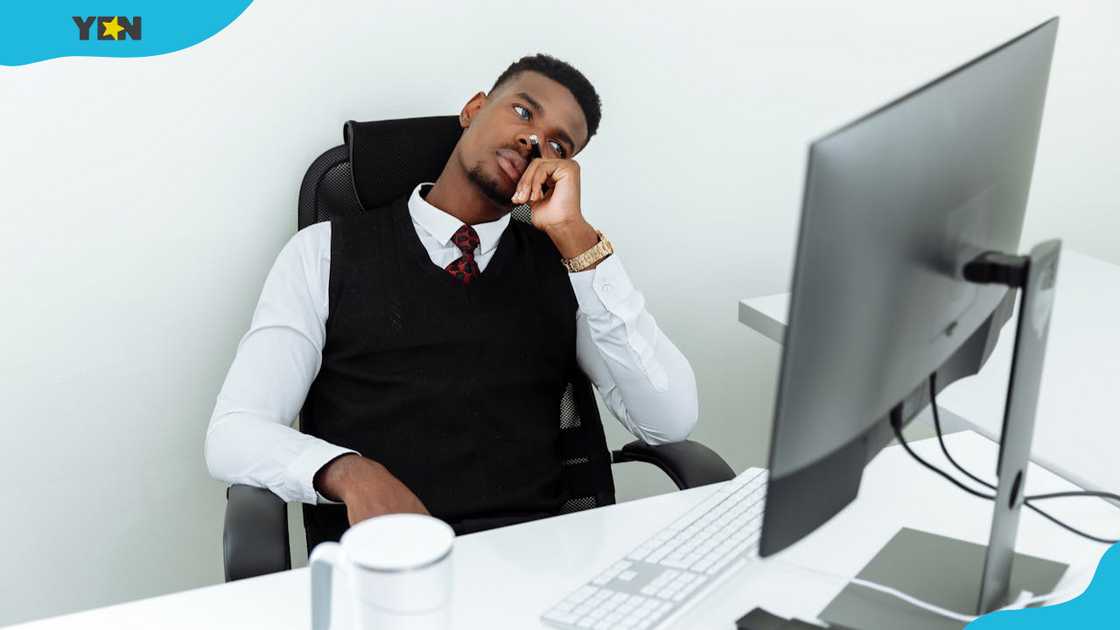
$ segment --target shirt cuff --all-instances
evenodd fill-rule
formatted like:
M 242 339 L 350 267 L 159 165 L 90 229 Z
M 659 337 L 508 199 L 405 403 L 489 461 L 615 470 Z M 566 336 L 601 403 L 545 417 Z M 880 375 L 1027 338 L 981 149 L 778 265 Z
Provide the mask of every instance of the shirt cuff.
M 616 311 L 635 290 L 617 254 L 611 254 L 593 269 L 568 274 L 581 311 L 590 315 Z
M 317 504 L 340 504 L 340 502 L 329 499 L 316 491 L 314 487 L 314 476 L 328 462 L 342 455 L 350 453 L 361 454 L 353 450 L 331 444 L 325 441 L 316 439 L 308 444 L 298 456 L 289 464 L 289 479 L 295 480 L 298 485 L 293 494 L 298 494 L 302 503 Z

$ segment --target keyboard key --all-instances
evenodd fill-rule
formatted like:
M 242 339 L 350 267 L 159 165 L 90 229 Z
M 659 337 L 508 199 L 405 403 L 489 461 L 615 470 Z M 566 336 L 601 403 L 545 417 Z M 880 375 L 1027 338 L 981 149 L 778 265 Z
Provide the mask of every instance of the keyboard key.
M 716 574 L 729 564 L 739 558 L 736 556 L 726 556 L 720 558 L 717 562 L 716 561 L 707 572 L 709 574 Z
M 654 550 L 655 546 L 651 543 L 645 543 L 634 550 L 626 557 L 629 559 L 638 561 L 643 560 Z
M 698 579 L 687 584 L 678 592 L 674 595 L 672 599 L 677 602 L 681 601 L 697 589 L 705 582 L 707 578 L 703 576 L 698 576 Z
M 691 556 L 687 560 L 683 558 L 668 558 L 661 562 L 662 566 L 684 569 L 689 568 L 694 562 Z
M 568 597 L 569 601 L 576 603 L 584 601 L 596 593 L 600 589 L 590 586 L 584 586 Z

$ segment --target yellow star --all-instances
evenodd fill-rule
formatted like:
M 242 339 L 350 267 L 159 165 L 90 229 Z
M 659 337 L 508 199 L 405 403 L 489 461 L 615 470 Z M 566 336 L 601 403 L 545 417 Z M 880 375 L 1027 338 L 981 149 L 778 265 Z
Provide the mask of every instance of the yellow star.
M 104 36 L 110 36 L 115 40 L 119 40 L 119 33 L 124 30 L 122 26 L 119 26 L 118 17 L 114 16 L 112 20 L 107 22 L 103 21 L 101 23 L 104 28 Z

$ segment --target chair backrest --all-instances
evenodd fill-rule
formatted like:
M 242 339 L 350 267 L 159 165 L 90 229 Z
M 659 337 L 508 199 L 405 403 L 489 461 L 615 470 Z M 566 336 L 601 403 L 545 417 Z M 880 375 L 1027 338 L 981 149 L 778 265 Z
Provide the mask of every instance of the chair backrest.
M 437 180 L 462 133 L 457 115 L 363 122 L 348 121 L 344 127 L 344 144 L 327 150 L 314 161 L 305 175 L 299 194 L 298 229 L 336 217 L 382 207 L 410 192 L 421 182 Z M 562 512 L 571 512 L 614 503 L 614 486 L 610 468 L 611 456 L 607 446 L 600 417 L 589 380 L 578 368 L 571 376 L 560 403 L 561 447 L 564 467 L 563 476 L 571 497 L 562 508 Z M 529 205 L 515 207 L 512 215 L 515 220 L 530 222 Z M 308 416 L 305 408 L 301 420 Z

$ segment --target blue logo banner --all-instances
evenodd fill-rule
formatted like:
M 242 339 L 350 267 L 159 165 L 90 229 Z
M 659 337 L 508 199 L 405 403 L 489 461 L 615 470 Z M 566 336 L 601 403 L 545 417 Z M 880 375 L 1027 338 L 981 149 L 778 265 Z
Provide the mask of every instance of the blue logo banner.
M 1120 627 L 1120 544 L 1112 546 L 1103 556 L 1088 588 L 1078 597 L 1068 602 L 1051 606 L 1011 611 L 994 612 L 983 616 L 967 625 L 966 630 L 1004 630 L 1081 629 L 1090 630 Z
M 11 3 L 5 9 L 5 34 L 0 40 L 0 65 L 18 66 L 60 57 L 145 57 L 177 51 L 202 42 L 225 28 L 247 8 L 252 0 L 209 0 L 190 2 L 121 0 L 63 1 L 25 2 Z

